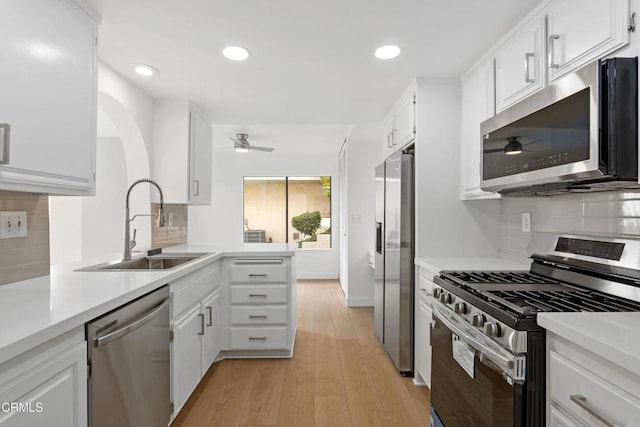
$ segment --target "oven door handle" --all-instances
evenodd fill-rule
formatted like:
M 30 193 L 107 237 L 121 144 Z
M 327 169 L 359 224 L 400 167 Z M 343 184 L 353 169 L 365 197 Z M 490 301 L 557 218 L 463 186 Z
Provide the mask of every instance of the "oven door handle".
M 488 366 L 498 368 L 502 374 L 507 376 L 507 382 L 522 381 L 525 379 L 526 367 L 526 360 L 524 356 L 517 356 L 507 352 L 502 352 L 498 349 L 493 348 L 487 343 L 482 342 L 482 340 L 471 334 L 469 330 L 465 330 L 452 319 L 442 310 L 440 301 L 434 301 L 432 306 L 434 314 L 453 334 L 457 335 L 459 339 L 481 354 L 480 360 L 482 363 L 484 358 L 491 362 Z

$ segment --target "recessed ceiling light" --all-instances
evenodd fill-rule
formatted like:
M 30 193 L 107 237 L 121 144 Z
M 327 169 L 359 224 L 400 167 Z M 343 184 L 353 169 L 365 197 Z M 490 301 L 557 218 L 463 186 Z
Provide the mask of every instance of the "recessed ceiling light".
M 387 46 L 382 46 L 375 50 L 375 56 L 380 59 L 391 59 L 397 57 L 401 53 L 401 49 L 397 46 L 393 45 L 385 45 Z
M 134 70 L 137 74 L 145 77 L 149 77 L 154 76 L 160 74 L 159 70 L 149 65 L 145 64 L 131 64 Z
M 222 54 L 227 58 L 231 60 L 238 61 L 246 60 L 249 56 L 249 51 L 243 47 L 235 46 L 228 46 L 223 49 Z

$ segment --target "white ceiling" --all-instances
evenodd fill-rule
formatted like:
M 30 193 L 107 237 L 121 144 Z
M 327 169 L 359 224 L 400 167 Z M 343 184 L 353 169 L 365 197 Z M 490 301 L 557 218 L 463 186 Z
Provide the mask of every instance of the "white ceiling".
M 192 100 L 207 109 L 215 123 L 262 124 L 347 124 L 380 121 L 414 77 L 459 77 L 493 44 L 542 0 L 179 0 L 88 0 L 101 16 L 99 58 L 155 98 L 176 98 Z M 232 44 L 244 45 L 253 53 L 246 62 L 233 62 L 221 56 L 222 47 Z M 380 61 L 372 55 L 377 46 L 390 43 L 398 44 L 403 50 L 401 57 L 388 61 Z M 147 63 L 159 69 L 162 74 L 150 79 L 135 76 L 129 63 Z M 255 144 L 262 143 L 256 133 Z

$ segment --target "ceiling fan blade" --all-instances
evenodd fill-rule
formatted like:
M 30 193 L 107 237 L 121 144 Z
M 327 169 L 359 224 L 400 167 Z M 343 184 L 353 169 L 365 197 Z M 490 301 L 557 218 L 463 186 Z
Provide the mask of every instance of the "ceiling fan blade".
M 521 145 L 524 146 L 522 147 L 526 146 L 539 142 L 543 141 L 543 139 L 537 139 L 539 140 L 535 140 Z
M 272 152 L 276 148 L 270 147 L 265 147 L 249 145 L 249 150 L 258 151 Z
M 485 154 L 497 153 L 499 152 L 504 153 L 504 149 L 502 148 L 498 149 L 483 150 L 484 155 Z

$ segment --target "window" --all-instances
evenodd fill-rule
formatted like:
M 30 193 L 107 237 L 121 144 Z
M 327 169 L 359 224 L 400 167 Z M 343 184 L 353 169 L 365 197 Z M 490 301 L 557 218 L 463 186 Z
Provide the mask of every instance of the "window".
M 315 177 L 244 177 L 244 243 L 297 243 L 300 249 L 331 249 L 331 176 L 317 176 Z

